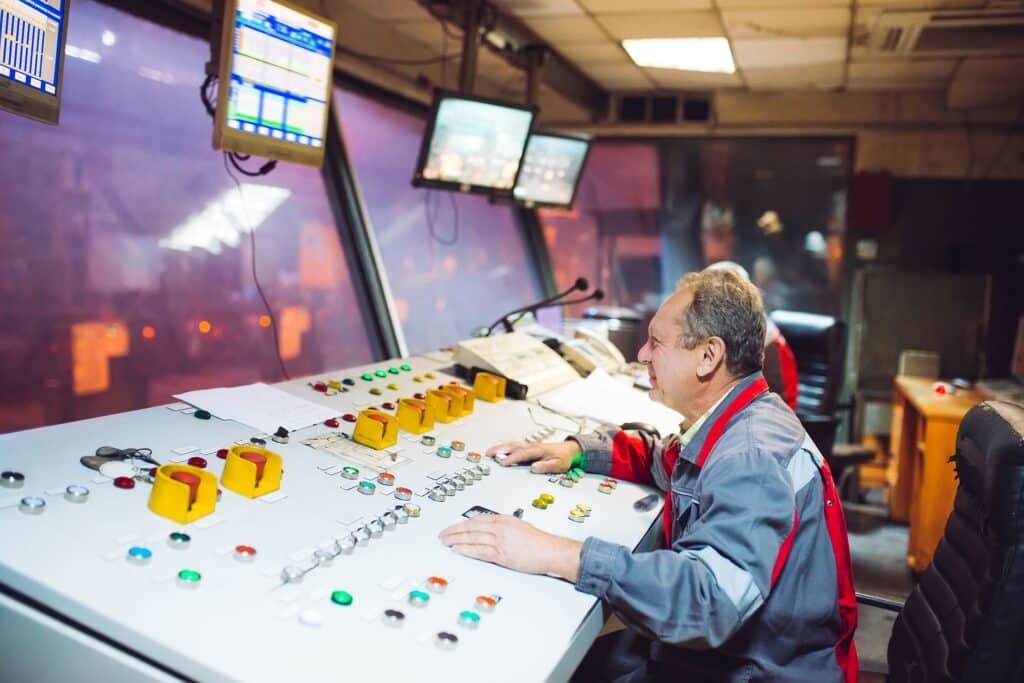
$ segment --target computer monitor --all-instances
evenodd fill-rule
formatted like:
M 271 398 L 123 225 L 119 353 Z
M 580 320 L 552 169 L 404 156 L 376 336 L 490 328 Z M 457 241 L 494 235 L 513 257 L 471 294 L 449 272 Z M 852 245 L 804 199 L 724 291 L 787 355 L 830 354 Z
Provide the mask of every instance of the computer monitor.
M 488 194 L 496 190 L 510 191 L 515 185 L 536 109 L 447 92 L 439 92 L 435 95 L 432 117 L 423 139 L 413 185 L 419 187 L 430 187 Z
M 214 148 L 278 160 L 321 166 L 323 161 L 333 64 L 336 24 L 282 0 L 227 0 L 225 4 L 224 30 L 221 46 L 218 100 L 215 119 Z
M 70 0 L 0 0 L 0 108 L 56 126 L 59 120 L 65 47 Z
M 570 208 L 576 193 L 590 146 L 589 140 L 561 135 L 534 133 L 529 137 L 520 175 L 512 193 L 515 199 L 529 206 L 544 206 Z

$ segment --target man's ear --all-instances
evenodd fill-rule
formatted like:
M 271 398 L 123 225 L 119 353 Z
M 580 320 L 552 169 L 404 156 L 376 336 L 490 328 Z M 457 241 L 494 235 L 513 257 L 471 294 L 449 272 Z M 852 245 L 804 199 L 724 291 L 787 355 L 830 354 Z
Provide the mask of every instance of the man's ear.
M 726 354 L 725 342 L 719 337 L 713 336 L 705 340 L 702 345 L 701 355 L 698 363 L 697 370 L 698 376 L 702 379 L 709 377 L 725 362 Z

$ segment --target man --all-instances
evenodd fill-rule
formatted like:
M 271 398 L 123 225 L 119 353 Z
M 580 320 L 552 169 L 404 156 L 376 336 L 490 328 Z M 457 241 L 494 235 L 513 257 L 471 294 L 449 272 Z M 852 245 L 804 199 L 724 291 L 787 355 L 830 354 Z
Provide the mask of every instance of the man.
M 502 444 L 490 450 L 509 452 L 504 464 L 530 463 L 533 472 L 563 472 L 581 455 L 588 471 L 654 484 L 666 492 L 664 523 L 667 540 L 665 549 L 633 554 L 625 547 L 591 537 L 583 543 L 546 533 L 510 516 L 479 516 L 443 530 L 441 540 L 459 553 L 520 571 L 557 576 L 606 601 L 629 628 L 651 640 L 649 658 L 622 681 L 856 681 L 857 661 L 853 640 L 856 612 L 844 518 L 827 466 L 793 414 L 776 395 L 769 393 L 761 369 L 765 331 L 763 310 L 757 288 L 730 271 L 707 270 L 687 275 L 651 321 L 648 341 L 638 354 L 652 378 L 651 398 L 679 411 L 690 425 L 685 432 L 657 443 L 647 435 L 620 431 L 553 444 Z
M 796 411 L 799 388 L 798 379 L 798 370 L 795 355 L 779 328 L 766 316 L 765 320 L 766 328 L 764 358 L 762 371 L 771 391 L 777 393 L 792 410 Z M 751 280 L 745 268 L 732 261 L 719 261 L 708 266 L 709 269 L 720 269 L 731 270 L 745 280 Z

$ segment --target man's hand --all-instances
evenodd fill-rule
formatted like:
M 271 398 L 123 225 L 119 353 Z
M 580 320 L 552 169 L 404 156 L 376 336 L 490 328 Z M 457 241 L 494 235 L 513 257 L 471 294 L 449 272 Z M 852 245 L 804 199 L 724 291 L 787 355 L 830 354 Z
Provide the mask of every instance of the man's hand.
M 449 527 L 440 533 L 440 538 L 443 543 L 462 555 L 489 562 L 521 572 L 555 576 L 575 583 L 578 577 L 582 543 L 571 539 L 546 533 L 519 519 L 504 515 L 479 515 Z
M 573 459 L 581 453 L 580 445 L 575 440 L 568 440 L 563 442 L 543 443 L 510 442 L 493 446 L 486 451 L 486 455 L 492 457 L 498 453 L 506 453 L 508 457 L 502 460 L 495 460 L 503 466 L 509 466 L 527 463 L 531 463 L 530 471 L 536 473 L 564 473 L 570 469 Z

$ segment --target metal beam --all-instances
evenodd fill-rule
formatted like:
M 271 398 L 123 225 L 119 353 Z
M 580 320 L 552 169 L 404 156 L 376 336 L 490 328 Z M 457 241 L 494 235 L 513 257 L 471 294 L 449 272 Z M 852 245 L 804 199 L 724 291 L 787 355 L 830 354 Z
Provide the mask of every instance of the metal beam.
M 462 57 L 460 63 L 459 88 L 461 93 L 469 95 L 473 93 L 475 82 L 480 36 L 481 16 L 483 5 L 480 0 L 465 0 L 462 16 L 463 36 Z

